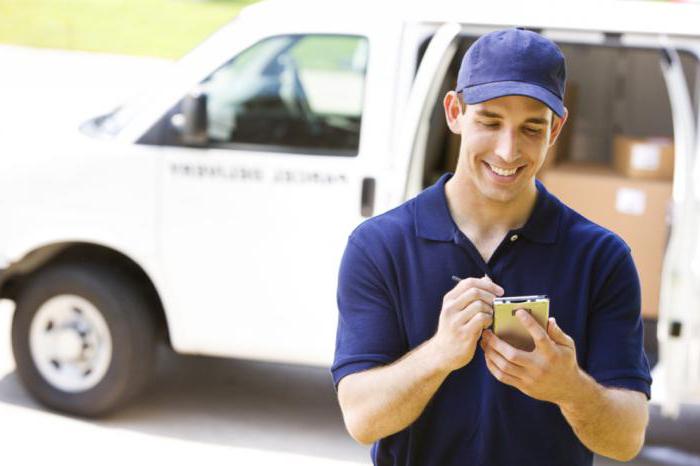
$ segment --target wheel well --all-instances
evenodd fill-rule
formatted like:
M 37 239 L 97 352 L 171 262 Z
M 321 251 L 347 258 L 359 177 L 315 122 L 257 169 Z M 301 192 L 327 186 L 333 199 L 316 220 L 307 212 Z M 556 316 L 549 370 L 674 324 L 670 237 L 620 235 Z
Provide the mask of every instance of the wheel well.
M 159 336 L 171 347 L 166 317 L 162 302 L 154 285 L 150 278 L 139 265 L 127 256 L 111 248 L 89 243 L 61 243 L 40 248 L 29 253 L 20 261 L 7 270 L 0 286 L 0 298 L 14 300 L 24 283 L 31 279 L 32 275 L 45 268 L 60 263 L 89 263 L 107 266 L 114 271 L 129 278 L 149 300 L 151 309 L 154 313 L 158 327 Z

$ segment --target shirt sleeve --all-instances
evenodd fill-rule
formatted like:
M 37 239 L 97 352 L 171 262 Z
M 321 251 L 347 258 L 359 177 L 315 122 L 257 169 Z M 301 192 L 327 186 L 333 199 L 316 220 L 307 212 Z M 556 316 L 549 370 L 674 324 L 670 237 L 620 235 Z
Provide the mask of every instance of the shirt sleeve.
M 350 374 L 393 362 L 403 354 L 405 346 L 395 308 L 380 270 L 363 248 L 350 237 L 341 261 L 338 278 L 337 301 L 339 313 L 334 361 L 331 371 L 336 389 L 341 379 Z
M 639 278 L 629 250 L 626 246 L 621 258 L 617 260 L 599 288 L 593 297 L 593 306 L 588 326 L 588 340 L 587 371 L 597 382 L 605 386 L 630 389 L 644 393 L 650 399 L 651 376 L 648 361 L 643 348 L 643 326 L 641 314 L 641 292 Z

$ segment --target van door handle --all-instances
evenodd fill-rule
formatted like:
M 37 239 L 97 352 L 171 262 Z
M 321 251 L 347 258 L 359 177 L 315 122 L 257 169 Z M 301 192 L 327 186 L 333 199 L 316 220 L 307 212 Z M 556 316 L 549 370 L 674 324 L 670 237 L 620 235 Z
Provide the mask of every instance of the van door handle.
M 370 177 L 365 177 L 362 182 L 361 203 L 361 216 L 366 217 L 371 217 L 373 214 L 375 199 L 375 179 Z

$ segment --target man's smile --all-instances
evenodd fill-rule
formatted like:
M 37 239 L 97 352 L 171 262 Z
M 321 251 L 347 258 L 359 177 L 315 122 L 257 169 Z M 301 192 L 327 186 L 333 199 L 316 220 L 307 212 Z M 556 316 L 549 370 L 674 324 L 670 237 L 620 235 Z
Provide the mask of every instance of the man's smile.
M 491 175 L 497 179 L 503 181 L 507 181 L 514 180 L 522 170 L 523 165 L 517 167 L 507 168 L 500 167 L 491 164 L 485 161 L 482 162 L 487 168 Z

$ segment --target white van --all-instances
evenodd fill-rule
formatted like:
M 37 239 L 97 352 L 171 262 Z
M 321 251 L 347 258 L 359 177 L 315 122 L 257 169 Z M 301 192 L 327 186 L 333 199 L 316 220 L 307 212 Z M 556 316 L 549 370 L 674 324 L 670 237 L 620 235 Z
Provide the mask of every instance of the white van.
M 440 97 L 454 85 L 459 57 L 479 34 L 514 25 L 536 30 L 560 43 L 569 64 L 569 77 L 579 83 L 594 114 L 604 114 L 610 93 L 627 88 L 629 105 L 615 110 L 637 118 L 621 118 L 637 130 L 673 136 L 676 152 L 673 229 L 666 259 L 658 330 L 661 360 L 655 371 L 654 397 L 672 414 L 682 402 L 694 401 L 700 389 L 700 312 L 688 303 L 699 303 L 698 195 L 694 180 L 700 180 L 700 164 L 693 164 L 697 150 L 698 94 L 695 83 L 700 55 L 700 7 L 636 2 L 597 3 L 483 2 L 465 8 L 465 2 L 424 2 L 420 9 L 397 5 L 386 12 L 374 2 L 272 1 L 249 6 L 233 21 L 177 63 L 160 85 L 119 109 L 88 121 L 63 141 L 28 141 L 22 152 L 3 153 L 0 172 L 0 239 L 1 297 L 15 301 L 12 341 L 19 377 L 37 399 L 51 408 L 83 416 L 105 415 L 143 389 L 152 371 L 156 344 L 163 341 L 180 353 L 329 366 L 332 360 L 337 319 L 335 295 L 338 265 L 349 233 L 362 220 L 398 205 L 432 183 L 441 172 L 453 169 L 454 149 L 442 116 Z M 606 159 L 609 123 L 588 127 L 597 141 L 594 158 Z M 607 74 L 621 58 L 645 72 L 613 80 Z

